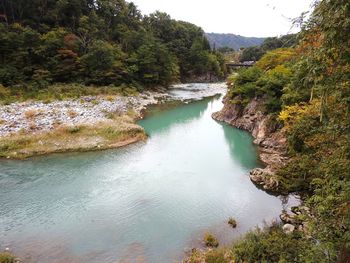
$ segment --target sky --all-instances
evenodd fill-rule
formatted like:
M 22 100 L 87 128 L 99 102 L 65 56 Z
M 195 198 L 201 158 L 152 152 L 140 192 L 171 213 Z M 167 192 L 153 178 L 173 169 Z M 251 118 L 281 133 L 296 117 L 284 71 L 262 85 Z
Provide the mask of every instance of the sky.
M 203 28 L 205 32 L 209 33 L 213 32 L 218 33 L 230 33 L 252 37 L 266 37 L 283 35 L 289 33 L 297 32 L 298 28 L 291 28 L 292 24 L 291 19 L 299 16 L 302 12 L 310 10 L 313 0 L 209 0 L 128 0 L 135 3 L 144 14 L 149 14 L 157 10 L 170 14 L 172 18 L 193 23 Z

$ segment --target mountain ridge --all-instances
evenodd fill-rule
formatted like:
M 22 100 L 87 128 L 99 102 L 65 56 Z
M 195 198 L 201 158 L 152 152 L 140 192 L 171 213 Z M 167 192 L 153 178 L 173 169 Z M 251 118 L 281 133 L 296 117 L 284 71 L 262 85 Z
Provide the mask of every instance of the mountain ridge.
M 246 47 L 257 46 L 261 45 L 266 38 L 260 37 L 247 37 L 239 35 L 228 33 L 205 33 L 206 36 L 212 48 L 215 47 L 215 48 L 228 47 L 232 48 L 236 50 L 242 47 Z

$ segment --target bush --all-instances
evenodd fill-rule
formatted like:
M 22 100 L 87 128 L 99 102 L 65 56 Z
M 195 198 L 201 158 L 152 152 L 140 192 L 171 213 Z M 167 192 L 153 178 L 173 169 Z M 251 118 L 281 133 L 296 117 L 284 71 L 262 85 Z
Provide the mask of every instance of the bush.
M 238 227 L 237 226 L 237 223 L 235 219 L 231 217 L 230 219 L 229 217 L 228 224 L 230 225 L 234 228 Z
M 205 257 L 205 262 L 208 263 L 228 263 L 231 261 L 225 257 L 225 250 L 212 250 L 207 253 Z
M 206 233 L 204 237 L 204 241 L 206 246 L 209 247 L 215 247 L 215 248 L 219 246 L 219 243 L 215 236 L 211 235 L 213 234 L 207 233 Z
M 80 132 L 82 128 L 81 126 L 71 126 L 67 127 L 67 132 L 71 134 L 74 134 Z
M 15 262 L 15 257 L 9 253 L 7 252 L 2 252 L 4 253 L 0 253 L 0 263 L 15 263 L 16 261 Z
M 235 262 L 321 262 L 328 262 L 319 248 L 309 240 L 303 237 L 299 231 L 289 235 L 284 233 L 280 225 L 275 224 L 270 227 L 267 227 L 263 229 L 258 229 L 247 234 L 243 240 L 233 245 L 232 252 Z
M 10 94 L 10 93 L 9 89 L 5 88 L 4 86 L 0 84 L 0 99 L 6 99 Z

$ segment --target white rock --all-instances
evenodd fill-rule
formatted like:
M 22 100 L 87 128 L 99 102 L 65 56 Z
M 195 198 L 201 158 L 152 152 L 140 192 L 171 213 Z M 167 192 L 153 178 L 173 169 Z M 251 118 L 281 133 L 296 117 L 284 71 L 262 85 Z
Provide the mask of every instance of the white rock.
M 286 234 L 290 234 L 294 232 L 295 228 L 295 226 L 291 224 L 286 224 L 284 225 L 283 226 L 283 230 Z

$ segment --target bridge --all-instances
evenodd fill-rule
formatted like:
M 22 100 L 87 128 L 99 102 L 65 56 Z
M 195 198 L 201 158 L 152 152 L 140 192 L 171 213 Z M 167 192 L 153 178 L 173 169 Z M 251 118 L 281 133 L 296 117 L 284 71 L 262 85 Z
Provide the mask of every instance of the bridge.
M 255 62 L 256 61 L 245 61 L 240 63 L 234 62 L 230 62 L 226 63 L 226 67 L 229 69 L 234 69 L 246 67 L 250 67 L 254 66 Z

